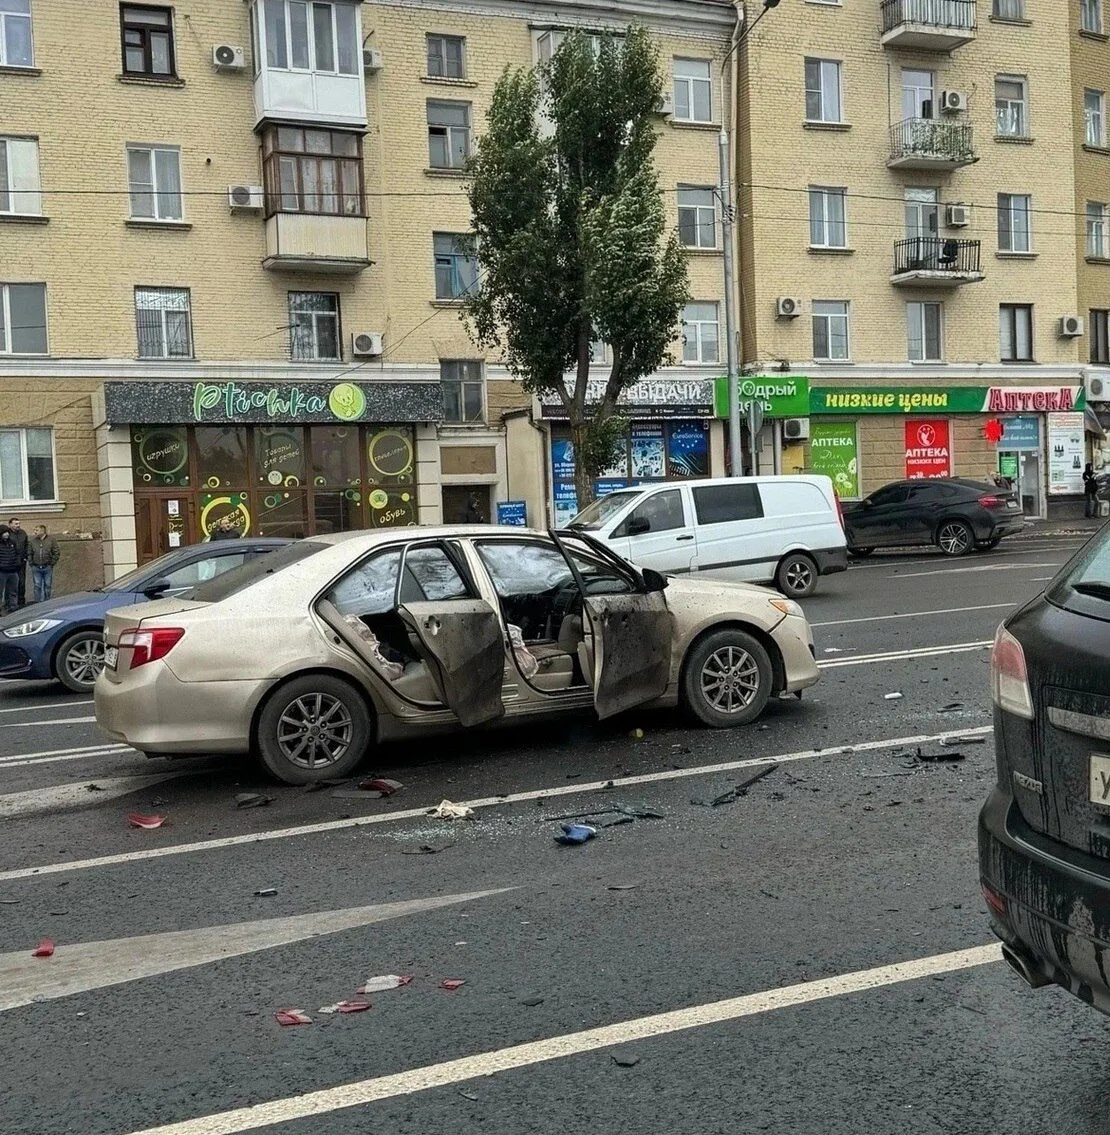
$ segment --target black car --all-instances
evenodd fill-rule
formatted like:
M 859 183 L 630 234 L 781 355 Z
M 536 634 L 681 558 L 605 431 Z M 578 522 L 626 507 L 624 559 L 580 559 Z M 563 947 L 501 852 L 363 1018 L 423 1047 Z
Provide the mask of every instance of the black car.
M 1025 521 L 1016 493 L 1012 489 L 961 478 L 938 478 L 897 482 L 883 487 L 856 505 L 844 507 L 844 520 L 849 550 L 853 556 L 864 557 L 881 547 L 936 545 L 947 555 L 960 556 L 974 549 L 983 551 L 995 548 L 1002 538 L 1021 530 Z
M 980 877 L 994 932 L 1001 938 L 1006 959 L 1033 988 L 1055 982 L 1102 1011 L 1110 1013 L 1110 531 L 1103 530 L 1062 569 L 1043 594 L 1007 618 L 996 634 L 991 666 L 997 782 L 979 816 L 978 835 Z

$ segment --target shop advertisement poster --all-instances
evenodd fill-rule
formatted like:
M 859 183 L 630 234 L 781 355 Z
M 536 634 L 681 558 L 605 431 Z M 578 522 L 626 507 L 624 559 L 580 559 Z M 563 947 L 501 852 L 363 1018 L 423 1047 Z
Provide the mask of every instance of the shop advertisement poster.
M 555 483 L 553 487 L 554 499 L 554 519 L 556 528 L 566 528 L 578 512 L 575 487 L 573 483 Z
M 837 493 L 844 499 L 859 499 L 858 449 L 855 423 L 827 422 L 813 422 L 811 426 L 811 459 L 812 473 L 829 476 Z
M 554 481 L 573 481 L 575 473 L 575 464 L 573 444 L 569 439 L 552 439 L 551 445 L 553 476 Z
M 665 477 L 666 469 L 664 431 L 662 424 L 634 425 L 631 430 L 631 474 L 633 478 L 652 480 Z
M 905 475 L 907 479 L 918 479 L 948 477 L 952 475 L 950 439 L 950 426 L 947 419 L 907 420 L 904 424 L 905 456 Z
M 996 447 L 1001 450 L 1037 450 L 1040 446 L 1039 418 L 1034 416 L 1002 418 L 1003 435 Z
M 512 526 L 527 527 L 527 503 L 522 500 L 513 500 L 497 502 L 497 524 L 505 526 Z
M 1080 413 L 1049 413 L 1047 419 L 1049 493 L 1055 495 L 1078 494 L 1083 492 L 1082 474 L 1084 463 L 1084 415 Z
M 668 464 L 667 475 L 671 477 L 700 477 L 709 475 L 709 447 L 707 426 L 702 422 L 692 422 L 672 425 L 669 430 Z

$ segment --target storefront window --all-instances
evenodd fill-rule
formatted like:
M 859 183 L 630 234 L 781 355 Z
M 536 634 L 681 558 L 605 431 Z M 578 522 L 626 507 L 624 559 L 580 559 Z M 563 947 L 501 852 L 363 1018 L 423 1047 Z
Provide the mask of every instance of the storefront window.
M 263 493 L 258 503 L 257 524 L 256 534 L 260 536 L 300 539 L 308 534 L 306 507 L 306 494 L 298 490 Z
M 180 487 L 190 485 L 188 430 L 184 426 L 175 427 L 145 426 L 132 428 L 131 439 L 133 472 L 135 487 L 150 488 Z
M 385 427 L 367 431 L 367 447 L 368 491 L 367 495 L 369 526 L 375 528 L 411 525 L 417 523 L 414 483 L 415 471 L 415 447 L 413 431 L 408 427 Z
M 240 488 L 249 484 L 247 462 L 248 448 L 246 427 L 224 426 L 196 427 L 194 432 L 200 485 L 212 489 L 235 487 Z
M 312 483 L 318 487 L 355 487 L 361 484 L 361 470 L 359 436 L 357 428 L 322 426 L 311 426 L 310 430 Z
M 274 427 L 255 427 L 253 431 L 256 468 L 255 483 L 264 486 L 294 488 L 304 484 L 305 477 L 304 430 L 298 427 L 278 426 Z

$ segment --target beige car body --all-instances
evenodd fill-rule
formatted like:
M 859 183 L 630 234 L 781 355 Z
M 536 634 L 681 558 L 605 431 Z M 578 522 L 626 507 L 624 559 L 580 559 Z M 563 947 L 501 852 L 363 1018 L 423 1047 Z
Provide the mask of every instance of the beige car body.
M 219 602 L 204 603 L 186 598 L 153 602 L 112 611 L 106 619 L 106 646 L 118 648 L 118 663 L 101 674 L 94 691 L 98 725 L 108 734 L 150 755 L 239 754 L 252 751 L 259 712 L 271 692 L 288 680 L 313 672 L 343 677 L 360 691 L 371 707 L 374 737 L 384 740 L 460 728 L 459 714 L 441 701 L 427 676 L 394 683 L 382 677 L 319 612 L 320 602 L 342 575 L 373 554 L 401 546 L 449 545 L 464 564 L 481 600 L 496 612 L 504 658 L 500 695 L 505 722 L 594 706 L 596 691 L 587 684 L 546 692 L 524 676 L 513 655 L 502 605 L 474 542 L 537 541 L 553 547 L 550 535 L 525 529 L 473 525 L 355 532 L 311 538 L 322 549 L 262 578 Z M 683 662 L 692 644 L 708 631 L 722 627 L 743 628 L 767 647 L 774 669 L 774 694 L 798 693 L 818 680 L 810 630 L 802 613 L 785 614 L 778 594 L 752 585 L 686 577 L 666 579 L 665 592 L 589 599 L 607 608 L 619 599 L 651 609 L 654 622 L 667 621 L 671 641 L 665 679 L 643 697 L 630 678 L 616 701 L 608 700 L 601 715 L 636 704 L 675 705 L 680 699 Z M 161 627 L 183 627 L 186 633 L 164 658 L 130 669 L 131 651 L 118 645 L 126 629 Z M 583 673 L 600 689 L 618 663 L 603 657 L 603 643 L 587 626 L 578 653 Z M 625 564 L 629 576 L 640 578 L 637 570 Z

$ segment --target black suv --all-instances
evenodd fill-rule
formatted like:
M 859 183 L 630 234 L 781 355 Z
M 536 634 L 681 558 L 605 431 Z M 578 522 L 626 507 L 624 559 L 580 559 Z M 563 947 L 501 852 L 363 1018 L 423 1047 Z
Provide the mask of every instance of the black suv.
M 998 630 L 990 663 L 998 782 L 980 813 L 978 833 L 980 877 L 995 933 L 1001 938 L 1005 957 L 1033 988 L 1055 982 L 1104 1012 L 1110 1012 L 1110 529 L 1104 528 L 1059 572 L 1043 594 L 1009 617 Z
M 947 555 L 958 556 L 973 550 L 992 550 L 1003 537 L 1022 530 L 1025 520 L 1016 494 L 1012 489 L 961 478 L 938 478 L 896 482 L 883 487 L 856 505 L 844 507 L 844 520 L 849 552 L 856 557 L 868 556 L 877 547 L 936 545 Z

